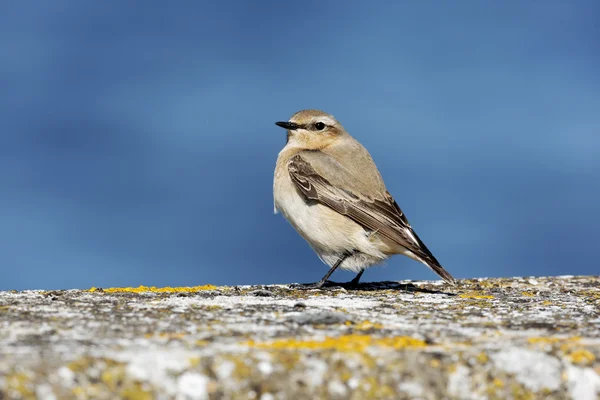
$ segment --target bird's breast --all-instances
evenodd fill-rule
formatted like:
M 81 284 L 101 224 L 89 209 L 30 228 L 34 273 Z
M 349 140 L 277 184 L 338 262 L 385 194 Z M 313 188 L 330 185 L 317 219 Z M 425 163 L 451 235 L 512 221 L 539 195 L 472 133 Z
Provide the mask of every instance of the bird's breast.
M 356 249 L 359 242 L 365 241 L 365 233 L 363 228 L 348 218 L 339 214 L 328 207 L 313 201 L 307 201 L 296 188 L 288 173 L 286 168 L 285 173 L 275 174 L 274 187 L 274 199 L 275 207 L 290 223 L 297 231 L 311 246 L 316 251 L 321 255 L 325 253 L 333 253 L 337 254 Z

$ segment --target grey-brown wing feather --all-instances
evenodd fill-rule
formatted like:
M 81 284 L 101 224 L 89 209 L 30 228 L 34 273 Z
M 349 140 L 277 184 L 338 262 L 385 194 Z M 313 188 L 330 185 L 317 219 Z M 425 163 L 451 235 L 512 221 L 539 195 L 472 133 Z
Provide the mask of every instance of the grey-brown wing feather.
M 293 157 L 288 164 L 288 170 L 292 180 L 303 195 L 308 199 L 324 204 L 337 212 L 350 218 L 368 230 L 375 231 L 409 250 L 426 262 L 429 267 L 449 282 L 454 282 L 454 278 L 444 269 L 412 229 L 404 214 L 387 190 L 380 199 L 372 198 L 361 193 L 357 193 L 337 187 L 315 170 L 316 169 L 299 154 Z

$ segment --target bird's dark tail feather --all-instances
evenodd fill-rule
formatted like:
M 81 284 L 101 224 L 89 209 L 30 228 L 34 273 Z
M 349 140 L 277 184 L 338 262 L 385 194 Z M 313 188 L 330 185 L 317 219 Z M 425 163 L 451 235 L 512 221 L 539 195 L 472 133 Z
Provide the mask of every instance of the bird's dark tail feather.
M 423 263 L 426 265 L 443 279 L 443 280 L 452 285 L 455 286 L 457 283 L 455 279 L 448 271 L 443 268 L 437 260 L 433 257 L 423 260 Z
M 437 260 L 430 251 L 416 234 L 413 230 L 412 232 L 418 243 L 420 248 L 421 254 L 418 254 L 418 259 L 424 264 L 437 274 L 445 281 L 451 285 L 456 286 L 457 282 L 449 272 L 443 268 L 441 264 Z

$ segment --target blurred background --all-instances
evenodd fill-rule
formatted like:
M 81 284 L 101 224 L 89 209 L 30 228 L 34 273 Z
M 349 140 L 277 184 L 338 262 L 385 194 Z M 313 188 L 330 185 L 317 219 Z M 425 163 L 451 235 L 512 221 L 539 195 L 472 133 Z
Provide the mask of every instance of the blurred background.
M 600 268 L 595 252 L 600 236 L 600 26 L 598 1 L 492 2 L 467 1 L 444 4 L 434 1 L 380 3 L 301 1 L 142 2 L 57 0 L 50 2 L 2 2 L 0 14 L 0 289 L 108 287 L 138 285 L 262 284 L 317 281 L 328 270 L 281 215 L 273 215 L 272 174 L 277 155 L 285 142 L 285 131 L 273 125 L 301 109 L 316 108 L 331 113 L 370 150 L 390 189 L 419 235 L 445 267 L 457 277 L 599 274 Z M 425 266 L 399 255 L 364 274 L 363 280 L 438 279 Z M 354 274 L 338 271 L 333 280 L 350 280 Z

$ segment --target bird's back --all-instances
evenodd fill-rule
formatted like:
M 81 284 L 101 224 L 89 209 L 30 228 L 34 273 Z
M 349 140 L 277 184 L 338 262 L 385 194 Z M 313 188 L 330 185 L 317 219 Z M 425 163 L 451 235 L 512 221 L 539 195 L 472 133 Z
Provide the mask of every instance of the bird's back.
M 327 177 L 333 185 L 350 189 L 356 194 L 371 198 L 383 198 L 387 191 L 383 179 L 367 149 L 351 136 L 347 135 L 343 139 L 336 143 L 323 149 L 322 153 L 334 160 L 338 162 L 338 168 L 331 168 L 328 172 L 318 170 L 321 163 L 314 163 L 313 165 L 317 171 Z M 303 155 L 309 163 L 312 158 L 319 156 L 310 154 Z

